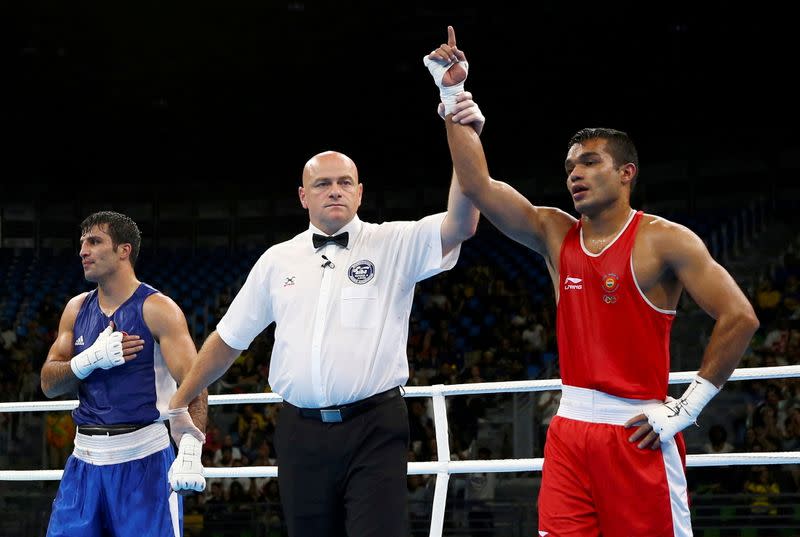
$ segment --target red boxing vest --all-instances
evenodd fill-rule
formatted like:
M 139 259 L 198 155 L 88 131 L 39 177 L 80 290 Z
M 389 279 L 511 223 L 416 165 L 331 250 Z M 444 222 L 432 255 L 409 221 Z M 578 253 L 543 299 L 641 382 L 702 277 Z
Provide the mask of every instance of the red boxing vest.
M 564 384 L 601 391 L 614 396 L 635 399 L 666 399 L 670 359 L 669 348 L 671 327 L 676 311 L 659 309 L 647 299 L 636 281 L 632 266 L 632 252 L 637 229 L 644 213 L 638 211 L 631 216 L 620 234 L 598 254 L 591 254 L 583 245 L 580 220 L 566 235 L 560 251 L 559 303 L 557 309 L 557 337 L 561 378 Z

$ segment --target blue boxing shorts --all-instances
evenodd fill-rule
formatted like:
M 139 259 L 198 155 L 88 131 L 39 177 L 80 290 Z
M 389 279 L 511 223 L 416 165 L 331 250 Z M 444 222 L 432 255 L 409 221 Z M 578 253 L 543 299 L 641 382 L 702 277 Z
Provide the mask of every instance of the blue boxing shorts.
M 134 432 L 115 436 L 76 434 L 75 450 L 68 460 L 52 510 L 46 537 L 103 537 L 107 535 L 118 537 L 182 537 L 182 498 L 171 490 L 167 476 L 175 456 L 164 424 L 157 423 Z

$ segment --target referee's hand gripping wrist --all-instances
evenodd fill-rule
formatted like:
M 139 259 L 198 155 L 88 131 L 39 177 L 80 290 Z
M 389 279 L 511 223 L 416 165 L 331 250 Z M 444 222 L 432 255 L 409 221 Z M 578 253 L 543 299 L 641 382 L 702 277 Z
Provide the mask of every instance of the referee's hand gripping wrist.
M 471 125 L 479 136 L 481 133 L 486 120 L 470 92 L 465 91 L 456 95 L 456 103 L 453 110 L 452 121 L 465 125 Z M 439 103 L 437 110 L 438 115 L 443 119 L 446 119 L 445 106 L 443 103 Z
M 78 379 L 83 380 L 97 368 L 108 369 L 124 364 L 125 360 L 123 353 L 122 339 L 124 334 L 122 332 L 113 330 L 113 326 L 110 323 L 90 347 L 72 358 L 70 362 L 71 369 Z
M 187 435 L 193 437 L 202 445 L 205 441 L 205 434 L 195 426 L 188 411 L 188 407 L 180 407 L 168 410 L 168 416 L 170 427 L 170 433 L 176 445 L 180 445 L 183 439 Z

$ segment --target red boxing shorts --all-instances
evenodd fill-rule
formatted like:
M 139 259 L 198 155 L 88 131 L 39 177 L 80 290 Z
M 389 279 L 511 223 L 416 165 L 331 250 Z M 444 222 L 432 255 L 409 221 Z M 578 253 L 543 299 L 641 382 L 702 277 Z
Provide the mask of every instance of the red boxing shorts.
M 542 484 L 539 496 L 539 535 L 549 537 L 683 537 L 692 535 L 685 471 L 685 445 L 680 434 L 656 450 L 639 448 L 628 440 L 636 428 L 624 429 L 623 424 L 647 407 L 661 402 L 619 398 L 598 391 L 564 385 L 558 414 L 552 420 L 547 433 Z

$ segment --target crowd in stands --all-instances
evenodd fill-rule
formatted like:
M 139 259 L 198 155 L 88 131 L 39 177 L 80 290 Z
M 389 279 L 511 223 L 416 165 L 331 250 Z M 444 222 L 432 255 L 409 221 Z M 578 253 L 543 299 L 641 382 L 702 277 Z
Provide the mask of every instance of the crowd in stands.
M 510 273 L 477 254 L 451 271 L 418 285 L 408 328 L 409 385 L 425 385 L 503 381 L 558 377 L 555 337 L 555 305 L 548 281 L 527 277 L 525 271 Z M 706 453 L 793 451 L 800 450 L 800 383 L 795 378 L 729 383 L 725 390 L 739 395 L 747 407 L 742 419 L 732 423 L 702 423 L 708 440 L 701 448 Z M 750 293 L 762 324 L 740 367 L 774 366 L 800 363 L 800 235 Z M 16 318 L 0 318 L 0 400 L 25 401 L 45 399 L 39 387 L 39 372 L 56 332 L 58 318 L 67 296 L 47 295 L 22 327 Z M 211 406 L 203 458 L 205 467 L 272 466 L 281 455 L 275 451 L 273 438 L 280 405 L 245 405 Z M 266 535 L 279 535 L 281 526 L 277 480 L 269 478 L 211 479 L 204 494 L 187 498 L 186 521 L 188 535 L 196 525 L 224 527 L 230 516 L 259 521 Z M 748 492 L 754 495 L 753 510 L 770 514 L 772 493 L 800 491 L 800 468 L 763 466 L 723 472 L 708 468 L 690 471 L 690 488 L 695 494 Z M 478 429 L 489 405 L 502 405 L 507 399 L 478 396 L 461 396 L 447 398 L 452 458 L 511 458 L 511 453 L 493 452 L 478 443 Z M 268 373 L 274 326 L 260 335 L 223 377 L 210 387 L 210 394 L 269 392 Z M 427 398 L 408 398 L 412 461 L 436 460 L 436 446 L 431 407 Z M 47 413 L 45 431 L 49 468 L 61 468 L 71 449 L 74 427 L 68 413 Z M 0 450 L 24 435 L 30 416 L 14 413 L 0 414 Z M 537 394 L 536 425 L 543 434 L 558 405 L 558 391 Z M 496 477 L 483 474 L 463 485 L 465 498 L 490 499 Z M 432 496 L 432 484 L 427 476 L 409 476 L 408 485 L 412 499 L 427 500 Z M 237 290 L 233 285 L 222 289 L 211 317 L 217 322 Z M 0 258 L 0 274 L 9 267 L 9 256 Z M 530 456 L 541 456 L 541 441 Z M 535 274 L 545 273 L 541 264 Z M 256 511 L 252 502 L 263 504 Z M 482 524 L 480 516 L 471 523 Z

